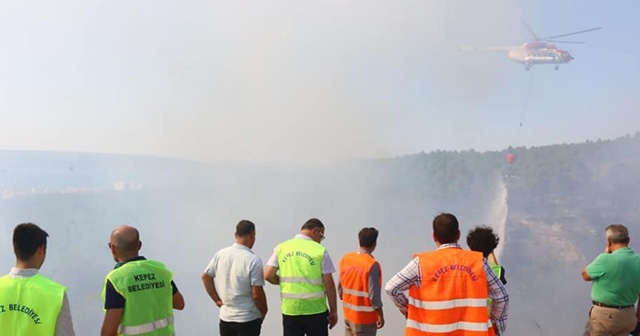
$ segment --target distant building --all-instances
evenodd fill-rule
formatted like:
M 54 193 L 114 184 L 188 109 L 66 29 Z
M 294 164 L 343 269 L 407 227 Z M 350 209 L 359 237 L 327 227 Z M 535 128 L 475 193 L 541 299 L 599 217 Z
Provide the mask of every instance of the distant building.
M 113 186 L 113 190 L 118 191 L 122 191 L 139 190 L 142 188 L 142 184 L 138 183 L 137 184 L 133 182 L 117 181 L 119 182 L 115 182 Z

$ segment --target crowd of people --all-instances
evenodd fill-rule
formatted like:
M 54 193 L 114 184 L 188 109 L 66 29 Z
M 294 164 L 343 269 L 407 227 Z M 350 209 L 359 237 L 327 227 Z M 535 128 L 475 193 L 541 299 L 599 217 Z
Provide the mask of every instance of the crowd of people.
M 219 310 L 219 335 L 224 336 L 259 336 L 268 308 L 264 287 L 265 281 L 277 286 L 280 292 L 283 336 L 326 336 L 338 323 L 338 297 L 342 303 L 345 336 L 375 336 L 385 325 L 382 298 L 383 289 L 407 321 L 404 330 L 405 336 L 448 335 L 462 336 L 505 335 L 509 298 L 504 267 L 497 262 L 494 252 L 500 240 L 489 226 L 478 226 L 468 232 L 466 239 L 469 251 L 459 245 L 461 234 L 458 221 L 453 214 L 441 213 L 431 221 L 436 250 L 415 254 L 409 263 L 383 284 L 381 264 L 374 257 L 379 231 L 371 226 L 358 231 L 359 249 L 344 255 L 336 268 L 327 250 L 321 243 L 325 237 L 325 226 L 319 219 L 311 218 L 303 224 L 299 233 L 276 246 L 265 265 L 252 250 L 256 240 L 256 225 L 245 219 L 236 224 L 235 243 L 216 252 L 202 274 L 203 288 Z M 101 330 L 101 336 L 124 335 L 154 336 L 175 335 L 173 311 L 184 309 L 185 301 L 174 281 L 172 273 L 163 263 L 140 256 L 142 244 L 138 230 L 130 226 L 119 226 L 112 231 L 108 245 L 116 265 L 106 276 L 101 294 L 105 312 Z M 31 336 L 64 336 L 75 335 L 66 288 L 39 273 L 46 257 L 48 233 L 32 222 L 16 225 L 12 240 L 17 263 L 8 274 L 0 278 L 0 330 L 2 335 Z M 592 304 L 584 335 L 594 336 L 640 335 L 640 307 L 633 309 L 640 296 L 640 256 L 630 249 L 628 229 L 618 224 L 606 227 L 607 249 L 582 271 L 583 280 L 592 281 Z M 337 285 L 333 276 L 337 270 L 339 274 Z

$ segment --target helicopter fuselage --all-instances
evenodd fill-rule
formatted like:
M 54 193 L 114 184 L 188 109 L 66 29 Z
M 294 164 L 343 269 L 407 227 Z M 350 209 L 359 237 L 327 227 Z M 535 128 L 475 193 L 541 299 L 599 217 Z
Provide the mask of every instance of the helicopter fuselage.
M 574 59 L 569 52 L 558 48 L 552 44 L 537 42 L 533 42 L 524 44 L 518 48 L 512 49 L 508 51 L 508 57 L 514 61 L 525 65 L 525 69 L 528 70 L 533 66 L 539 64 L 563 64 L 568 63 Z

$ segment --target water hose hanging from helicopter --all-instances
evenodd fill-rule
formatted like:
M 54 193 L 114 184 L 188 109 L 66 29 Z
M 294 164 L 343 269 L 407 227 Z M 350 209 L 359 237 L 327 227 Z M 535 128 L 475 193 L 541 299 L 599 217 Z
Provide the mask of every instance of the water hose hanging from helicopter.
M 529 80 L 525 96 L 523 108 L 520 120 L 519 125 L 518 135 L 523 124 L 528 108 L 529 99 L 533 82 L 534 75 L 534 71 L 530 72 Z
M 531 91 L 533 84 L 534 75 L 534 71 L 531 71 L 525 93 L 524 101 L 520 118 L 516 134 L 516 142 L 519 143 L 520 135 L 522 128 L 529 106 Z M 516 155 L 513 151 L 513 147 L 509 146 L 506 157 L 506 162 L 510 165 L 515 161 Z

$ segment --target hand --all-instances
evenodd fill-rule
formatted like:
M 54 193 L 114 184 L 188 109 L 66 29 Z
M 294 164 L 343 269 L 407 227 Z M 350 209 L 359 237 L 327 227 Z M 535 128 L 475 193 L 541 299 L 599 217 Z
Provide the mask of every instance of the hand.
M 216 300 L 215 301 L 216 305 L 219 307 L 221 307 L 223 304 L 222 300 L 220 299 Z
M 399 308 L 401 313 L 405 318 L 405 320 L 408 316 L 408 307 L 404 306 L 406 307 L 401 307 Z
M 334 311 L 330 311 L 328 317 L 328 321 L 329 329 L 331 329 L 336 325 L 338 321 L 338 317 L 336 312 Z
M 379 314 L 376 323 L 377 329 L 380 329 L 384 326 L 385 322 L 384 317 L 380 315 Z
M 635 336 L 639 336 L 640 334 L 640 321 L 638 321 L 634 330 L 630 332 L 630 335 Z

